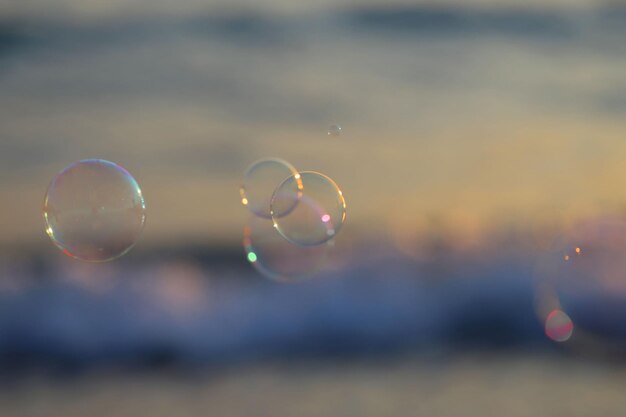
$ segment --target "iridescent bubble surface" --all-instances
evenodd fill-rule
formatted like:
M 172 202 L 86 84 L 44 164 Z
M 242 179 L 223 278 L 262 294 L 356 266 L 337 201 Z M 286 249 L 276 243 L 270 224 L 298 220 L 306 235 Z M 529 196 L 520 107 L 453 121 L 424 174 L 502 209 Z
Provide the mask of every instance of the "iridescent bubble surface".
M 340 135 L 342 131 L 342 127 L 339 125 L 335 125 L 337 124 L 333 125 L 332 125 L 329 127 L 327 132 L 328 136 L 338 136 Z
M 272 197 L 271 204 L 272 217 L 276 230 L 287 240 L 292 243 L 305 246 L 312 246 L 321 244 L 330 240 L 341 230 L 346 217 L 346 204 L 342 192 L 339 187 L 332 179 L 321 173 L 310 171 L 300 172 L 299 177 L 293 176 L 287 179 L 277 188 Z M 289 215 L 283 215 L 286 211 Z
M 287 178 L 294 177 L 293 188 L 293 192 L 297 193 L 301 187 L 298 172 L 293 165 L 284 160 L 276 158 L 266 158 L 256 161 L 248 167 L 244 174 L 243 180 L 240 190 L 241 201 L 243 205 L 247 206 L 251 212 L 257 216 L 268 219 L 272 217 L 270 210 L 270 202 L 273 194 L 277 187 L 281 185 Z M 292 206 L 285 206 L 282 212 L 276 212 L 275 216 L 283 216 L 289 213 L 298 202 L 294 201 Z
M 545 324 L 545 334 L 552 340 L 558 342 L 565 342 L 571 338 L 574 328 L 573 322 L 567 314 L 560 310 L 554 310 L 548 314 Z
M 128 171 L 112 162 L 96 159 L 89 159 L 75 162 L 56 175 L 49 186 L 44 201 L 43 212 L 47 233 L 53 243 L 67 255 L 84 261 L 101 262 L 112 260 L 127 253 L 137 241 L 144 227 L 146 215 L 146 209 L 143 195 L 138 184 Z
M 256 217 L 252 217 L 244 229 L 243 238 L 243 244 L 247 259 L 261 274 L 270 279 L 283 282 L 289 282 L 300 281 L 313 276 L 325 265 L 331 247 L 330 243 L 309 247 L 305 247 L 291 244 L 279 235 L 274 228 L 271 220 Z

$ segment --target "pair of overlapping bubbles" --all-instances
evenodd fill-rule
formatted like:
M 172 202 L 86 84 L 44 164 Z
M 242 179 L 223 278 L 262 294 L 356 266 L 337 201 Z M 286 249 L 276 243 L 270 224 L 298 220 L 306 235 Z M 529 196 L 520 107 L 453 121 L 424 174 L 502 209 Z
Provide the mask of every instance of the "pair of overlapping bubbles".
M 622 219 L 606 218 L 586 220 L 572 227 L 558 239 L 554 245 L 554 250 L 542 257 L 536 268 L 537 286 L 537 312 L 545 324 L 545 332 L 547 337 L 577 351 L 588 353 L 598 353 L 605 356 L 613 354 L 621 356 L 626 355 L 626 328 L 621 318 L 626 314 L 626 224 Z
M 310 171 L 299 171 L 287 161 L 276 158 L 265 158 L 255 162 L 246 170 L 240 191 L 242 203 L 248 208 L 253 215 L 244 230 L 244 245 L 248 259 L 261 273 L 273 279 L 282 280 L 300 279 L 314 274 L 324 263 L 333 239 L 342 228 L 346 217 L 346 203 L 341 189 L 331 178 L 318 172 Z

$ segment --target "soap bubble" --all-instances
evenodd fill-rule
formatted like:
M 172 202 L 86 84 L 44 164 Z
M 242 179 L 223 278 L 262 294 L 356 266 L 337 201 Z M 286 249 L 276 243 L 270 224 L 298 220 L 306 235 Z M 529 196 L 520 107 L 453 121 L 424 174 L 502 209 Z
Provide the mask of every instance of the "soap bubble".
M 270 219 L 272 216 L 270 212 L 270 202 L 272 195 L 276 188 L 284 182 L 288 177 L 294 177 L 295 181 L 292 184 L 294 193 L 297 193 L 301 187 L 298 171 L 288 162 L 284 160 L 276 158 L 265 158 L 257 161 L 249 166 L 244 175 L 243 182 L 240 188 L 241 201 L 243 205 L 247 206 L 251 212 L 260 217 Z M 287 206 L 283 207 L 284 211 L 275 213 L 276 217 L 283 216 L 289 213 L 298 202 L 294 201 L 292 206 Z
M 253 216 L 244 230 L 243 237 L 243 244 L 247 259 L 262 275 L 275 281 L 288 282 L 300 281 L 313 276 L 325 265 L 331 247 L 330 243 L 309 247 L 304 247 L 291 244 L 279 235 L 273 227 L 272 221 Z
M 271 212 L 276 230 L 286 239 L 292 243 L 305 246 L 311 246 L 321 244 L 330 240 L 339 232 L 345 220 L 346 214 L 346 205 L 342 192 L 332 179 L 320 173 L 309 171 L 305 171 L 296 176 L 292 176 L 285 180 L 275 191 L 271 200 Z M 283 215 L 286 211 L 289 215 Z
M 329 127 L 327 132 L 328 136 L 338 136 L 341 134 L 342 128 L 340 125 L 335 125 L 332 125 Z
M 43 213 L 46 225 L 46 231 L 53 243 L 67 255 L 81 260 L 93 262 L 104 262 L 120 257 L 129 251 L 137 241 L 144 227 L 146 212 L 145 202 L 140 187 L 134 178 L 123 168 L 111 162 L 97 159 L 88 159 L 73 163 L 56 175 L 49 186 L 44 200 Z

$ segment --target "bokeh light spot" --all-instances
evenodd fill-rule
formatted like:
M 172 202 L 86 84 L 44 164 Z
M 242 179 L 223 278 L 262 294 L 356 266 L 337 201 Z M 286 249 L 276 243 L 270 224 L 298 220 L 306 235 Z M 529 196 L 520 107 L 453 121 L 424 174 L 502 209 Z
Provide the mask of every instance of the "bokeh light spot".
M 554 310 L 548 314 L 545 323 L 545 334 L 552 340 L 558 342 L 564 342 L 570 339 L 572 335 L 574 327 L 573 322 L 567 314 L 560 310 Z

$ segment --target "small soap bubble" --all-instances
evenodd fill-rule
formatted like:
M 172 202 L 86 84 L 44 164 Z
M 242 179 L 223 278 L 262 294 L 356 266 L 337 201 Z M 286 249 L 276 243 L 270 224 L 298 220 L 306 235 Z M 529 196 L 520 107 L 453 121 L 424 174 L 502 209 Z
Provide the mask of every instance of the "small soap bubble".
M 291 282 L 302 281 L 315 275 L 326 263 L 332 245 L 325 244 L 309 247 L 305 247 L 291 244 L 278 234 L 274 228 L 271 220 L 253 216 L 244 228 L 243 239 L 243 244 L 248 262 L 263 275 L 271 280 L 283 282 Z
M 342 192 L 338 186 L 332 179 L 321 173 L 309 171 L 299 173 L 297 179 L 294 175 L 285 180 L 275 191 L 271 200 L 271 213 L 275 228 L 285 239 L 294 244 L 305 246 L 312 246 L 324 243 L 333 238 L 341 229 L 346 217 L 346 204 Z
M 145 223 L 146 209 L 143 195 L 138 184 L 128 171 L 113 162 L 96 159 L 88 159 L 73 163 L 56 175 L 48 187 L 43 206 L 43 214 L 46 226 L 46 231 L 53 243 L 67 255 L 84 261 L 95 262 L 105 262 L 122 256 L 132 248 L 140 236 Z
M 340 125 L 334 124 L 336 125 L 332 125 L 329 127 L 327 132 L 328 136 L 338 136 L 340 135 L 342 131 L 342 127 Z
M 270 212 L 270 202 L 272 195 L 277 187 L 283 183 L 287 178 L 294 177 L 293 192 L 296 194 L 301 187 L 298 171 L 288 162 L 284 160 L 276 158 L 267 158 L 256 161 L 248 167 L 244 175 L 242 184 L 240 190 L 241 202 L 245 206 L 255 215 L 269 220 L 272 216 Z M 274 216 L 283 216 L 289 213 L 293 208 L 293 206 L 286 206 L 282 212 L 276 212 Z M 294 207 L 297 201 L 293 202 Z

